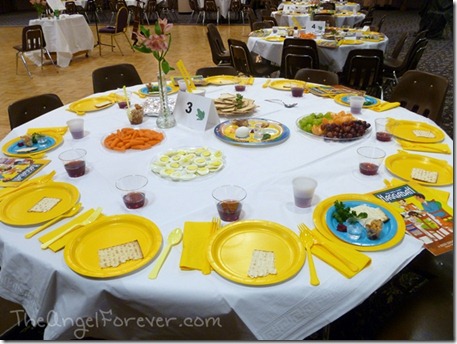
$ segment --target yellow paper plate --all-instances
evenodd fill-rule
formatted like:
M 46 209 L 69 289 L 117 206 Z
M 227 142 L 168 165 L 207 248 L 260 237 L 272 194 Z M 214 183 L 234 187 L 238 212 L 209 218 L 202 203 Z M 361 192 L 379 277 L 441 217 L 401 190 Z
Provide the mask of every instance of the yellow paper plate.
M 42 144 L 34 144 L 33 146 L 38 148 L 30 152 L 20 153 L 16 150 L 24 147 L 19 147 L 19 143 L 22 141 L 21 137 L 18 137 L 9 141 L 2 146 L 2 151 L 5 155 L 13 157 L 22 157 L 29 156 L 37 154 L 41 154 L 45 152 L 49 151 L 57 147 L 62 144 L 63 140 L 63 136 L 56 133 L 51 133 L 49 132 L 43 135 L 47 138 L 46 143 Z
M 290 79 L 283 79 L 279 80 L 275 80 L 270 83 L 268 87 L 278 90 L 290 91 L 292 87 L 297 87 L 295 86 L 302 87 L 306 88 L 307 83 L 303 81 Z
M 423 122 L 409 121 L 405 120 L 401 120 L 391 119 L 393 120 L 388 122 L 388 128 L 391 133 L 398 138 L 413 142 L 422 143 L 435 143 L 440 142 L 444 140 L 445 136 L 444 132 L 439 128 L 430 124 Z M 434 135 L 434 137 L 423 137 L 415 135 L 414 130 L 428 131 Z
M 215 76 L 211 76 L 206 78 L 205 79 L 208 84 L 219 85 L 226 85 L 235 84 L 239 82 L 240 78 L 236 76 L 226 75 L 219 75 Z
M 349 99 L 349 97 L 355 95 L 353 94 L 347 93 L 343 93 L 337 95 L 333 98 L 338 104 L 346 106 L 350 106 Z M 379 104 L 380 100 L 371 96 L 365 95 L 365 101 L 363 107 L 364 108 L 370 108 L 375 106 Z
M 406 227 L 403 219 L 399 213 L 392 207 L 388 204 L 371 195 L 357 194 L 342 194 L 333 196 L 322 201 L 318 204 L 313 213 L 313 220 L 318 231 L 328 239 L 339 244 L 361 251 L 378 251 L 390 248 L 401 242 L 405 234 Z M 390 215 L 391 219 L 388 221 L 395 221 L 396 231 L 391 238 L 391 239 L 378 245 L 367 246 L 354 244 L 343 240 L 333 233 L 327 222 L 327 214 L 330 208 L 332 208 L 336 200 L 343 202 L 359 201 L 378 206 Z
M 67 264 L 72 270 L 84 276 L 98 278 L 108 278 L 123 275 L 136 270 L 145 265 L 153 259 L 159 250 L 162 244 L 162 236 L 158 227 L 150 220 L 140 216 L 131 214 L 123 214 L 119 215 L 108 216 L 88 226 L 68 244 L 65 246 L 64 257 Z M 137 239 L 143 255 L 143 259 L 127 261 L 116 267 L 102 268 L 99 265 L 98 250 L 130 242 Z
M 453 184 L 453 167 L 447 163 L 447 161 L 417 154 L 410 154 L 400 150 L 399 153 L 386 157 L 385 164 L 386 168 L 393 174 L 407 181 L 412 181 L 411 174 L 412 168 L 420 168 L 429 171 L 434 171 L 438 172 L 438 179 L 436 183 L 430 183 L 417 180 L 413 180 L 417 183 L 429 186 L 441 186 Z
M 15 225 L 22 226 L 33 225 L 48 221 L 58 216 L 67 211 L 76 204 L 79 198 L 79 192 L 77 188 L 69 183 L 59 182 L 48 182 L 43 184 L 34 184 L 17 191 L 6 197 L 0 204 L 0 221 L 10 225 Z M 45 197 L 50 198 L 57 198 L 61 200 L 52 208 L 48 211 L 44 212 L 35 212 L 29 211 L 32 207 Z
M 270 36 L 263 38 L 264 40 L 272 42 L 282 42 L 286 39 L 285 37 L 277 36 Z
M 115 103 L 112 97 L 106 96 L 101 96 L 95 97 L 90 98 L 82 99 L 78 101 L 71 103 L 68 110 L 78 113 L 76 114 L 83 114 L 87 112 L 99 111 L 107 108 L 111 106 Z M 105 103 L 107 105 L 100 106 Z
M 208 251 L 208 259 L 213 269 L 219 274 L 228 280 L 242 284 L 256 286 L 269 285 L 279 283 L 289 279 L 299 272 L 305 261 L 305 252 L 304 247 L 299 238 L 295 233 L 286 227 L 273 222 L 257 220 L 246 220 L 232 223 L 226 226 L 215 234 L 211 240 Z M 248 277 L 248 272 L 252 256 L 253 250 L 262 250 L 275 252 L 275 266 L 278 274 L 255 278 Z

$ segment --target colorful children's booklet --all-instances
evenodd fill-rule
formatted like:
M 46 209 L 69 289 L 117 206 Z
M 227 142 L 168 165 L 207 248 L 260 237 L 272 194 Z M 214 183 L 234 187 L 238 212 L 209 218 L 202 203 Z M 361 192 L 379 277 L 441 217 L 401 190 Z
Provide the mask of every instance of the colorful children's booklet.
M 28 179 L 35 174 L 50 162 L 50 160 L 37 159 L 29 158 L 17 158 L 5 157 L 0 159 L 0 187 L 15 187 L 20 185 L 20 183 Z
M 447 203 L 449 197 L 449 193 L 445 191 L 423 186 L 414 182 L 406 182 L 394 179 L 387 188 L 369 193 L 380 199 L 388 203 L 401 214 L 405 222 L 407 234 L 411 235 L 423 241 L 426 249 L 436 256 L 453 250 L 453 210 Z

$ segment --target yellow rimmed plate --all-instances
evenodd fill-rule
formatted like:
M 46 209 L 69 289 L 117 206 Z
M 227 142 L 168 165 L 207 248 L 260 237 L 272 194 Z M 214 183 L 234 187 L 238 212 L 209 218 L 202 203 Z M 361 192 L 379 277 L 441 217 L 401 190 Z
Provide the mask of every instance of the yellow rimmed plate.
M 68 109 L 78 114 L 83 114 L 87 112 L 90 112 L 102 110 L 112 106 L 115 102 L 112 97 L 106 96 L 101 96 L 95 97 L 90 98 L 82 99 L 78 101 L 71 103 Z
M 205 79 L 208 84 L 219 85 L 226 85 L 235 84 L 239 82 L 240 78 L 236 76 L 228 75 L 219 75 L 215 76 L 211 76 L 206 78 Z
M 47 133 L 43 135 L 46 139 L 46 142 L 42 144 L 37 143 L 32 146 L 37 148 L 32 151 L 21 153 L 17 150 L 26 147 L 20 147 L 19 145 L 23 138 L 18 137 L 9 141 L 2 146 L 2 152 L 6 155 L 12 157 L 21 157 L 39 154 L 49 151 L 57 147 L 62 144 L 63 140 L 63 136 L 56 133 Z
M 444 140 L 445 136 L 444 132 L 439 128 L 427 123 L 423 122 L 419 122 L 403 120 L 399 120 L 391 119 L 388 123 L 387 127 L 388 127 L 390 133 L 396 137 L 409 141 L 413 142 L 422 143 L 435 143 L 440 142 Z M 414 130 L 428 131 L 434 135 L 434 137 L 423 137 L 415 135 Z
M 151 85 L 153 86 L 153 91 L 151 92 L 148 91 L 148 87 L 145 86 L 138 90 L 138 93 L 143 96 L 151 96 L 149 97 L 159 96 L 158 88 L 157 83 Z M 175 93 L 178 92 L 179 88 L 179 87 L 173 84 L 173 82 L 171 82 L 167 84 L 167 94 L 170 95 Z
M 0 221 L 10 225 L 25 226 L 34 225 L 48 221 L 62 214 L 75 205 L 79 198 L 79 192 L 77 188 L 69 183 L 59 182 L 48 182 L 43 184 L 34 184 L 17 191 L 6 197 L 0 204 Z M 46 212 L 35 212 L 29 211 L 32 207 L 45 197 L 50 198 L 57 198 L 61 200 L 52 208 Z
M 258 220 L 247 220 L 232 223 L 224 227 L 215 234 L 211 240 L 208 251 L 208 258 L 212 267 L 218 274 L 227 279 L 234 282 L 246 285 L 259 286 L 276 284 L 290 279 L 298 273 L 302 267 L 305 261 L 305 252 L 304 247 L 299 238 L 295 233 L 288 228 L 279 224 L 273 222 Z M 275 266 L 278 274 L 255 278 L 248 277 L 248 272 L 252 256 L 253 250 L 262 250 L 275 252 Z
M 267 36 L 269 37 L 265 37 L 262 39 L 268 41 L 273 42 L 283 42 L 286 38 L 287 37 L 275 36 Z
M 306 82 L 298 80 L 288 79 L 283 79 L 279 80 L 275 80 L 270 83 L 268 87 L 278 90 L 290 91 L 292 87 L 301 87 L 305 88 L 307 84 Z
M 441 186 L 453 184 L 453 168 L 447 161 L 417 154 L 410 154 L 400 150 L 399 153 L 388 156 L 385 161 L 386 168 L 393 174 L 405 180 L 410 181 L 429 186 Z M 438 179 L 436 183 L 430 183 L 413 179 L 412 179 L 411 175 L 412 168 L 420 168 L 431 172 L 434 171 L 438 172 Z
M 107 278 L 119 276 L 132 272 L 142 267 L 151 261 L 156 255 L 162 244 L 162 235 L 156 224 L 148 219 L 137 215 L 129 214 L 120 214 L 106 217 L 89 225 L 68 244 L 65 246 L 64 257 L 67 264 L 73 271 L 84 276 L 98 278 Z M 116 267 L 102 268 L 99 265 L 98 250 L 131 242 L 137 240 L 143 254 L 143 258 L 138 260 L 130 260 Z
M 395 246 L 402 241 L 406 229 L 404 221 L 400 215 L 393 207 L 371 195 L 357 194 L 340 194 L 328 198 L 320 202 L 316 207 L 313 213 L 313 220 L 318 231 L 328 239 L 339 244 L 361 251 L 378 251 L 388 249 Z M 335 232 L 334 224 L 327 221 L 329 213 L 334 206 L 336 200 L 343 202 L 362 204 L 362 203 L 380 208 L 389 216 L 389 227 L 388 239 L 379 241 L 380 244 L 373 243 L 368 245 L 368 244 L 351 243 L 349 239 L 340 238 Z
M 341 93 L 343 94 L 338 94 L 332 98 L 336 101 L 335 102 L 341 105 L 348 106 L 350 106 L 349 97 L 353 96 L 355 94 L 345 93 Z M 366 95 L 364 96 L 365 100 L 363 106 L 363 108 L 370 108 L 375 106 L 379 104 L 380 100 L 371 96 Z

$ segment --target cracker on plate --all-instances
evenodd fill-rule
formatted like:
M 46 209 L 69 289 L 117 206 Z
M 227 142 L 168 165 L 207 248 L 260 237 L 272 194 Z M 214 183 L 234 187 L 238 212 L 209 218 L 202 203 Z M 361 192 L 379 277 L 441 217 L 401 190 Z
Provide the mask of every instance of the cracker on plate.
M 248 272 L 248 276 L 252 278 L 268 276 L 267 275 L 271 274 L 277 274 L 277 271 L 275 267 L 275 257 L 274 252 L 270 251 L 258 250 L 254 250 L 252 256 L 250 266 Z
M 43 197 L 40 201 L 36 203 L 33 207 L 28 210 L 28 212 L 44 213 L 49 211 L 62 200 L 58 198 L 47 197 Z
M 101 268 L 117 267 L 117 266 L 130 260 L 135 260 L 142 259 L 143 255 L 139 244 L 137 240 L 135 240 L 130 242 L 101 249 L 98 250 L 99 264 Z
M 420 168 L 413 168 L 411 172 L 411 178 L 415 179 L 416 180 L 422 181 L 430 183 L 436 183 L 438 179 L 438 172 L 436 171 L 430 171 Z

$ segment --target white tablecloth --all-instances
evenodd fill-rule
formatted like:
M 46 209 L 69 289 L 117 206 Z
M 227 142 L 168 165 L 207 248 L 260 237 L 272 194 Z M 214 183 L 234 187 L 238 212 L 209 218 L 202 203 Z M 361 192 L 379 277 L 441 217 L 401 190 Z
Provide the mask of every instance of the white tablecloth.
M 83 15 L 78 14 L 70 15 L 63 14 L 59 19 L 52 18 L 38 19 L 30 20 L 29 25 L 40 25 L 42 26 L 47 49 L 51 52 L 56 52 L 57 56 L 57 65 L 61 67 L 68 67 L 70 63 L 74 53 L 85 51 L 92 51 L 94 46 L 94 38 L 92 32 Z M 40 64 L 40 57 L 33 53 L 30 57 L 36 64 Z
M 210 192 L 218 185 L 235 183 L 244 187 L 248 194 L 244 203 L 242 219 L 259 219 L 277 222 L 296 232 L 298 222 L 313 226 L 312 214 L 315 204 L 333 195 L 343 193 L 366 193 L 384 187 L 383 180 L 394 178 L 384 167 L 378 176 L 363 177 L 357 173 L 356 149 L 363 145 L 381 145 L 388 155 L 396 153 L 399 147 L 396 143 L 377 143 L 372 135 L 358 141 L 344 143 L 328 142 L 303 135 L 296 130 L 296 118 L 312 112 L 349 110 L 330 99 L 319 98 L 308 93 L 301 99 L 292 98 L 289 93 L 261 87 L 265 80 L 259 78 L 243 95 L 257 100 L 256 117 L 278 120 L 291 129 L 290 138 L 282 144 L 268 147 L 243 147 L 226 144 L 218 139 L 212 130 L 197 132 L 178 125 L 165 131 L 166 138 L 160 145 L 144 151 L 118 153 L 106 150 L 101 145 L 102 138 L 108 133 L 129 125 L 125 112 L 116 105 L 101 111 L 88 113 L 84 116 L 87 136 L 79 141 L 73 140 L 68 132 L 61 147 L 46 153 L 52 161 L 41 173 L 56 170 L 55 180 L 72 183 L 79 189 L 84 209 L 102 206 L 106 215 L 129 213 L 141 215 L 154 221 L 160 229 L 164 238 L 176 227 L 183 227 L 184 221 L 209 221 L 218 214 Z M 49 324 L 44 333 L 45 339 L 71 339 L 84 335 L 109 339 L 281 339 L 300 340 L 354 308 L 409 263 L 422 249 L 422 242 L 407 235 L 398 246 L 384 251 L 366 253 L 372 258 L 372 264 L 350 280 L 316 258 L 315 263 L 321 284 L 317 287 L 310 286 L 308 264 L 294 277 L 281 284 L 265 287 L 250 287 L 233 283 L 214 273 L 203 275 L 197 271 L 181 271 L 178 266 L 182 250 L 181 244 L 173 248 L 156 281 L 147 278 L 154 261 L 142 269 L 122 277 L 107 279 L 92 279 L 78 275 L 66 265 L 62 252 L 41 251 L 37 236 L 28 240 L 23 235 L 34 227 L 22 228 L 0 224 L 0 297 L 22 304 L 32 320 L 37 321 L 40 317 Z M 173 182 L 162 179 L 149 171 L 150 161 L 169 148 L 205 146 L 224 151 L 226 161 L 225 168 L 209 178 L 187 182 Z M 147 190 L 148 204 L 140 210 L 126 211 L 114 186 L 115 179 L 123 175 L 136 173 L 147 175 L 149 179 Z M 299 209 L 293 206 L 291 179 L 298 175 L 308 175 L 319 180 L 312 209 Z M 86 148 L 89 173 L 78 179 L 69 179 L 56 156 L 70 147 Z M 66 110 L 66 105 L 15 129 L 2 140 L 2 144 L 25 133 L 27 127 L 61 126 L 76 115 Z M 362 118 L 374 125 L 375 118 L 389 116 L 427 122 L 432 122 L 401 107 L 382 113 L 363 110 Z M 231 86 L 207 86 L 207 97 L 216 98 L 222 93 L 234 91 Z M 292 109 L 266 102 L 267 98 L 281 98 L 287 102 L 295 101 L 300 104 Z M 155 118 L 148 118 L 140 127 L 155 127 Z M 453 156 L 425 153 L 452 162 Z M 452 186 L 441 188 L 452 193 Z M 452 140 L 446 136 L 445 142 L 452 145 Z M 142 103 L 144 99 L 136 98 L 132 101 Z M 136 91 L 143 85 L 129 88 Z
M 363 44 L 351 45 L 342 45 L 335 49 L 318 47 L 318 52 L 320 65 L 325 66 L 331 71 L 336 72 L 341 72 L 349 52 L 354 49 L 380 49 L 384 51 L 386 50 L 388 42 L 387 35 L 384 40 L 380 42 L 364 42 Z M 278 42 L 268 41 L 260 37 L 249 37 L 247 43 L 249 50 L 260 55 L 264 58 L 279 65 L 281 64 L 281 59 L 283 42 Z
M 272 14 L 276 20 L 279 26 L 292 26 L 292 27 L 296 26 L 293 19 L 294 17 L 302 27 L 305 28 L 307 23 L 311 20 L 309 14 L 287 14 L 281 11 L 273 11 Z M 335 15 L 335 23 L 336 27 L 341 27 L 344 25 L 348 25 L 352 27 L 357 23 L 361 22 L 366 16 L 362 13 L 356 13 L 358 14 L 344 15 Z

